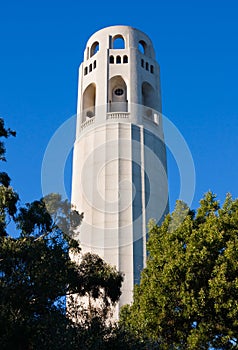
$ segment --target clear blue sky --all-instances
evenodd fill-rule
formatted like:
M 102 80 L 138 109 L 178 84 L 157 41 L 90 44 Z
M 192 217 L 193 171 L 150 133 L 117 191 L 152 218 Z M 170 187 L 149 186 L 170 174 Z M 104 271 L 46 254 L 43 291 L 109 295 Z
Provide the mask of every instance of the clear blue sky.
M 23 203 L 41 197 L 41 163 L 48 142 L 55 130 L 67 119 L 76 113 L 78 68 L 83 56 L 86 41 L 96 31 L 107 26 L 120 24 L 133 26 L 147 33 L 154 43 L 157 59 L 161 67 L 161 74 L 163 113 L 173 121 L 186 140 L 192 153 L 196 170 L 196 189 L 193 208 L 198 207 L 198 201 L 205 192 L 210 189 L 223 201 L 226 192 L 231 192 L 234 197 L 238 197 L 238 163 L 237 159 L 238 143 L 238 6 L 237 0 L 197 1 L 182 0 L 114 1 L 81 1 L 77 0 L 40 1 L 1 1 L 0 13 L 0 116 L 4 117 L 7 125 L 17 131 L 17 138 L 7 141 L 7 165 L 3 167 L 11 176 L 13 186 L 19 193 Z M 179 193 L 179 182 L 178 171 L 170 156 L 168 164 L 171 208 Z

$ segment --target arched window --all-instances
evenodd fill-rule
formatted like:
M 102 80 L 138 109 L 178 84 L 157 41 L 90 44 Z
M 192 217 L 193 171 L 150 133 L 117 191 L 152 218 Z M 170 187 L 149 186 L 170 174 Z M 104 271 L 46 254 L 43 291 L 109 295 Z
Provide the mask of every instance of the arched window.
M 146 64 L 146 70 L 149 70 L 149 65 L 147 61 Z
M 112 44 L 112 48 L 115 49 L 125 49 L 125 41 L 122 35 L 115 35 L 117 36 L 113 37 Z
M 124 80 L 121 76 L 115 76 L 110 79 L 109 84 L 109 97 L 108 95 L 109 111 L 112 112 L 126 112 L 128 111 L 127 98 L 127 88 L 126 84 Z
M 144 61 L 145 60 L 141 59 L 141 65 L 144 69 Z
M 82 122 L 86 121 L 86 120 L 95 116 L 95 112 L 96 94 L 96 85 L 93 83 L 91 83 L 85 90 L 83 94 L 83 103 L 82 107 L 83 111 L 82 112 Z
M 142 40 L 140 41 L 139 41 L 138 45 L 138 49 L 142 54 L 146 54 L 147 44 Z
M 111 55 L 109 61 L 110 59 L 110 64 L 114 64 L 114 56 Z
M 157 112 L 158 108 L 158 99 L 156 95 L 155 89 L 147 82 L 143 82 L 142 87 L 142 103 L 144 107 L 143 108 L 143 117 L 145 117 L 149 119 L 153 122 L 158 125 L 159 123 L 159 113 Z
M 88 73 L 88 67 L 85 67 L 84 70 L 84 75 L 87 75 Z
M 149 118 L 153 119 L 154 112 L 153 111 L 156 107 L 156 103 L 155 92 L 154 88 L 147 82 L 143 82 L 142 87 L 142 104 L 144 107 L 144 112 L 145 116 L 149 117 Z
M 98 43 L 97 41 L 93 43 L 90 50 L 90 57 L 91 57 L 96 54 L 99 50 L 99 41 Z
M 96 59 L 93 64 L 93 67 L 95 70 L 96 66 Z
M 116 58 L 116 63 L 119 64 L 121 63 L 121 58 L 122 57 L 118 56 Z
M 153 75 L 154 71 L 154 66 L 152 64 L 150 67 L 150 71 Z
M 92 70 L 92 64 L 90 64 L 89 67 L 89 72 L 93 71 Z
M 125 55 L 123 57 L 123 63 L 128 63 L 128 57 L 129 56 Z

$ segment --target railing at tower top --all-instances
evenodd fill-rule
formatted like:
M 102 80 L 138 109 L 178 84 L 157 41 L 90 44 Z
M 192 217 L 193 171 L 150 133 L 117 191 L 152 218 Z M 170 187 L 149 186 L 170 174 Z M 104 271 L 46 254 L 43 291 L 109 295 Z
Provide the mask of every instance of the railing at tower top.
M 122 119 L 129 118 L 130 114 L 129 112 L 109 112 L 108 114 L 107 112 L 107 117 L 105 118 L 110 119 Z
M 154 109 L 146 106 L 141 105 L 137 105 L 137 111 L 136 115 L 139 115 L 142 119 L 141 121 L 146 123 L 147 126 L 152 125 L 150 126 L 159 127 L 161 120 L 161 113 Z M 135 119 L 131 119 L 134 112 L 120 111 L 110 111 L 106 113 L 106 120 L 110 121 L 124 121 L 131 122 Z M 95 124 L 95 115 L 86 114 L 88 115 L 86 117 L 84 113 L 85 118 L 82 122 L 81 125 L 81 129 L 82 131 L 86 128 Z
M 94 123 L 95 119 L 95 117 L 90 117 L 92 118 L 88 118 L 83 122 L 81 124 L 81 129 L 83 129 L 88 126 Z

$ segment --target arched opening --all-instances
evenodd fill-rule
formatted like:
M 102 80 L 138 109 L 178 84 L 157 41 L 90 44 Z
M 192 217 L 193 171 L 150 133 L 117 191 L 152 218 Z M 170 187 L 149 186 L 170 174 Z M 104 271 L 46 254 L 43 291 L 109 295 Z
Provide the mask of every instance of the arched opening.
M 123 63 L 128 63 L 128 57 L 129 56 L 125 55 L 123 57 Z
M 92 70 L 92 64 L 90 64 L 89 67 L 89 72 L 93 71 Z
M 148 72 L 149 68 L 149 64 L 150 63 L 146 62 L 146 69 Z
M 96 59 L 93 64 L 93 67 L 95 70 L 96 66 Z
M 113 37 L 112 44 L 112 48 L 115 49 L 125 49 L 125 41 L 122 35 L 115 35 L 117 36 Z
M 114 56 L 111 55 L 109 59 L 110 64 L 114 64 Z
M 96 54 L 99 50 L 99 41 L 98 43 L 97 41 L 93 43 L 90 50 L 90 57 L 91 57 Z
M 116 64 L 120 64 L 121 62 L 121 58 L 122 57 L 118 56 L 116 58 Z
M 109 94 L 108 98 L 109 106 L 109 111 L 112 112 L 127 112 L 128 110 L 127 95 L 127 88 L 126 84 L 124 80 L 121 76 L 115 76 L 109 80 Z
M 85 90 L 83 94 L 83 104 L 82 109 L 83 107 L 82 116 L 83 114 L 82 122 L 83 122 L 95 116 L 95 112 L 96 94 L 96 85 L 93 83 L 91 83 Z
M 88 68 L 86 66 L 84 69 L 84 75 L 87 75 L 88 73 Z
M 144 69 L 144 61 L 145 60 L 141 59 L 141 65 Z
M 153 119 L 154 117 L 154 113 L 153 109 L 156 109 L 156 105 L 155 92 L 154 88 L 147 82 L 143 82 L 142 87 L 142 104 L 144 107 L 144 114 L 149 118 Z
M 147 44 L 142 40 L 140 40 L 138 44 L 138 49 L 142 54 L 146 54 Z
M 150 67 L 150 71 L 153 75 L 154 71 L 154 66 L 152 64 Z

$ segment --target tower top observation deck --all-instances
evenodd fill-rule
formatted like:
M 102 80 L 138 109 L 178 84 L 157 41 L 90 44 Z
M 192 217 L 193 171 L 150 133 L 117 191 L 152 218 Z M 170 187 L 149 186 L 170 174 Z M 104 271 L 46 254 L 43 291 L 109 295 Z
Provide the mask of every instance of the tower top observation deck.
M 152 42 L 146 34 L 139 30 L 129 26 L 118 25 L 101 29 L 92 35 L 87 42 L 84 54 L 84 61 L 80 64 L 79 75 L 78 102 L 77 114 L 78 114 L 77 138 L 89 130 L 101 124 L 115 122 L 131 123 L 138 125 L 142 125 L 162 138 L 161 118 L 160 69 L 158 64 L 155 59 L 155 53 Z

